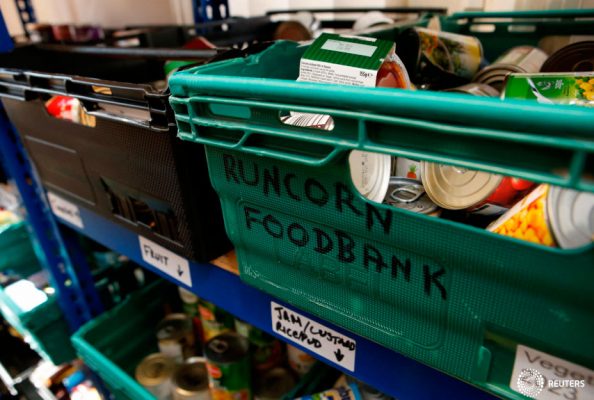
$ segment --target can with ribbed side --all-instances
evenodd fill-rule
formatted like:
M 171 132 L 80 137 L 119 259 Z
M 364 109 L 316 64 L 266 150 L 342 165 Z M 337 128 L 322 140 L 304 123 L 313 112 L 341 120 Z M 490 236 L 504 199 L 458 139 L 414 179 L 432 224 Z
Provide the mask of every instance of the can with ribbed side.
M 249 354 L 249 341 L 242 336 L 234 332 L 225 332 L 213 338 L 206 343 L 205 350 L 205 355 L 207 359 L 207 368 L 208 372 L 212 398 L 214 400 L 247 400 L 251 399 L 251 368 Z
M 445 90 L 446 92 L 450 92 L 467 94 L 475 96 L 484 97 L 499 97 L 501 92 L 493 87 L 486 84 L 479 83 L 475 82 L 471 82 L 471 83 L 457 87 Z
M 173 400 L 211 400 L 208 377 L 206 366 L 204 359 L 195 357 L 188 360 L 177 368 L 173 376 Z
M 486 84 L 500 91 L 502 91 L 506 77 L 511 73 L 533 73 L 538 72 L 547 59 L 548 55 L 540 49 L 532 46 L 518 46 L 509 50 L 495 60 L 495 62 L 487 67 L 482 69 L 473 79 L 474 82 Z
M 135 372 L 135 378 L 139 383 L 159 400 L 166 400 L 171 398 L 172 382 L 172 378 L 175 368 L 175 363 L 173 359 L 161 353 L 154 353 L 144 358 L 137 366 Z

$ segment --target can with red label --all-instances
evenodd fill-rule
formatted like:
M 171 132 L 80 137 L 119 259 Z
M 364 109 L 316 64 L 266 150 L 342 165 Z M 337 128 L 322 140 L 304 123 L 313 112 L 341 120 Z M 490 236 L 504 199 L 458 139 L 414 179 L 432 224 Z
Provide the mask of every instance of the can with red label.
M 557 246 L 563 248 L 576 248 L 586 245 L 594 240 L 594 193 L 576 191 L 543 184 L 539 186 L 502 216 L 487 227 L 489 231 L 531 242 L 553 247 Z
M 205 355 L 207 359 L 207 368 L 208 372 L 212 398 L 214 400 L 250 400 L 252 395 L 251 392 L 251 373 L 249 351 L 249 341 L 242 336 L 234 332 L 225 332 L 213 338 L 206 343 L 205 350 Z
M 465 210 L 480 213 L 484 215 L 496 215 L 504 212 L 518 201 L 533 187 L 534 183 L 522 179 L 509 177 L 448 165 L 426 162 L 422 163 L 423 173 L 422 182 L 427 195 L 440 207 L 451 210 Z
M 203 331 L 203 340 L 206 342 L 212 338 L 224 332 L 229 331 L 234 329 L 234 318 L 231 314 L 210 302 L 200 299 L 198 307 Z

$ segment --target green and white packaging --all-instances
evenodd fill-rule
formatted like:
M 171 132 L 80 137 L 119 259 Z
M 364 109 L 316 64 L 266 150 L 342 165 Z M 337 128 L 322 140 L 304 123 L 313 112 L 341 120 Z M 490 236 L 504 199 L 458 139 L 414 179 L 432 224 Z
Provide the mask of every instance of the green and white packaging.
M 579 72 L 577 73 L 553 73 L 531 74 L 512 74 L 507 77 L 507 82 L 501 98 L 508 99 L 529 99 L 537 101 L 544 104 L 567 104 L 594 107 L 594 72 Z

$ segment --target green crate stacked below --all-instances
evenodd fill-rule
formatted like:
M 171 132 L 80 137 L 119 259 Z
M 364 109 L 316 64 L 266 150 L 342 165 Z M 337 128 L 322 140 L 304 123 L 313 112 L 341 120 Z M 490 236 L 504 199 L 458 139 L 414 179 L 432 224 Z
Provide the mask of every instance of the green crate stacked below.
M 54 295 L 48 294 L 46 300 L 29 310 L 23 310 L 15 299 L 8 295 L 4 287 L 0 286 L 0 311 L 6 320 L 22 335 L 32 348 L 56 364 L 60 364 L 73 359 L 75 355 L 74 350 L 70 342 L 70 330 Z M 24 222 L 18 222 L 0 227 L 0 272 L 6 272 L 10 270 L 22 278 L 26 278 L 43 270 L 37 258 Z

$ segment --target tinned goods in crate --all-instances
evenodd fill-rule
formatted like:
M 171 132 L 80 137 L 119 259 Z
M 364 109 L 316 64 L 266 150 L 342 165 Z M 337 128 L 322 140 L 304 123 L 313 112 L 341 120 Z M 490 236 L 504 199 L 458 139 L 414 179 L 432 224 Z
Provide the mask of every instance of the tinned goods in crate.
M 283 352 L 281 342 L 265 332 L 235 317 L 235 331 L 242 336 L 249 340 L 250 344 L 251 358 L 252 365 L 255 370 L 260 372 L 270 370 L 281 365 L 283 361 Z
M 287 351 L 288 363 L 291 369 L 300 376 L 307 374 L 312 368 L 316 362 L 316 359 L 307 353 L 296 347 L 289 344 L 287 344 Z
M 540 103 L 547 104 L 566 104 L 594 107 L 594 72 L 587 73 L 547 73 L 525 74 L 513 74 L 508 77 L 504 92 L 502 96 L 506 99 L 524 99 L 535 100 Z
M 568 45 L 558 50 L 549 57 L 541 67 L 540 72 L 583 72 L 594 71 L 594 40 L 588 40 L 586 41 L 580 41 Z
M 155 353 L 147 356 L 139 363 L 135 370 L 135 378 L 139 383 L 159 400 L 163 400 L 170 399 L 172 390 L 172 377 L 175 370 L 175 361 L 171 358 L 161 353 Z
M 417 213 L 433 216 L 439 216 L 441 210 L 427 195 L 421 182 L 413 179 L 396 177 L 391 177 L 389 188 L 384 202 L 395 207 Z
M 191 357 L 195 352 L 195 342 L 192 321 L 186 314 L 178 313 L 168 315 L 162 320 L 157 327 L 156 334 L 160 351 L 173 359 L 177 362 L 181 362 L 185 359 Z
M 393 171 L 392 176 L 413 179 L 418 180 L 422 180 L 422 163 L 418 160 L 414 160 L 403 157 L 397 157 L 393 163 Z
M 324 392 L 303 396 L 294 400 L 313 400 L 330 399 L 353 400 L 361 400 L 362 398 L 358 388 L 356 384 L 352 383 L 345 386 L 341 386 L 323 391 Z
M 256 379 L 254 395 L 254 400 L 276 400 L 281 399 L 295 387 L 296 383 L 296 379 L 290 371 L 282 367 L 276 367 L 266 372 L 261 376 Z
M 251 374 L 249 350 L 249 341 L 239 334 L 232 332 L 225 332 L 213 338 L 206 343 L 205 348 L 205 355 L 207 359 L 207 368 L 208 372 L 212 398 L 214 400 L 250 400 L 252 395 L 251 386 Z
M 413 82 L 425 88 L 438 89 L 458 86 L 470 82 L 481 66 L 483 56 L 482 45 L 476 37 L 432 30 L 418 27 L 414 27 L 406 30 L 400 34 L 397 40 L 396 52 L 402 59 Z
M 199 298 L 193 293 L 181 287 L 178 287 L 179 293 L 182 303 L 183 311 L 192 321 L 195 341 L 197 344 L 202 342 L 202 325 L 200 317 L 199 308 Z
M 172 394 L 173 400 L 210 400 L 210 395 L 207 370 L 203 359 L 197 358 L 190 358 L 184 363 L 177 367 L 172 379 Z
M 461 93 L 467 94 L 475 96 L 490 97 L 500 97 L 500 91 L 492 86 L 486 84 L 473 82 L 468 84 L 453 88 L 445 90 L 446 92 Z
M 198 308 L 202 325 L 203 338 L 204 342 L 207 342 L 214 337 L 224 332 L 233 330 L 235 325 L 234 318 L 231 314 L 214 304 L 203 299 L 200 299 Z
M 499 91 L 503 89 L 506 77 L 511 73 L 533 73 L 538 72 L 548 56 L 544 51 L 536 47 L 530 46 L 519 46 L 511 49 L 506 52 L 498 58 L 490 65 L 482 69 L 474 78 L 474 82 L 486 84 L 491 86 Z
M 489 231 L 548 246 L 558 246 L 562 248 L 576 248 L 584 246 L 594 240 L 594 194 L 576 191 L 543 184 L 538 187 L 497 220 L 487 227 Z

